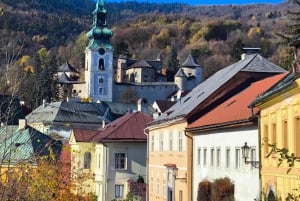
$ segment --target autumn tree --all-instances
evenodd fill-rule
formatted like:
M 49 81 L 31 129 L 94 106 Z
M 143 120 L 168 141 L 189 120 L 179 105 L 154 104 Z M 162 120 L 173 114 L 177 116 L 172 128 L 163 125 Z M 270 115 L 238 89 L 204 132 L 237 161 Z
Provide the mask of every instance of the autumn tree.
M 278 49 L 278 54 L 280 58 L 279 62 L 281 66 L 287 69 L 291 68 L 290 64 L 291 64 L 294 58 L 293 57 L 293 48 L 289 46 L 289 43 L 300 34 L 300 22 L 299 24 L 300 16 L 300 0 L 292 0 L 293 6 L 294 4 L 293 9 L 288 11 L 288 16 L 290 20 L 290 22 L 282 32 L 277 32 L 276 35 L 280 36 L 281 42 L 281 43 Z

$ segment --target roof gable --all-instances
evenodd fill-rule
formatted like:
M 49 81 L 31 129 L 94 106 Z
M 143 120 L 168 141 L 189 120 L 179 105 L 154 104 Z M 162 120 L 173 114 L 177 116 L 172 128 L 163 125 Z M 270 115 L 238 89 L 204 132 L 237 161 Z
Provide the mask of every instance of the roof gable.
M 111 141 L 146 141 L 146 135 L 144 134 L 144 130 L 146 127 L 147 123 L 151 122 L 153 120 L 150 116 L 146 115 L 141 112 L 135 112 L 133 113 L 129 113 L 110 123 L 103 128 L 99 130 L 97 134 L 93 137 L 92 141 L 100 142 Z

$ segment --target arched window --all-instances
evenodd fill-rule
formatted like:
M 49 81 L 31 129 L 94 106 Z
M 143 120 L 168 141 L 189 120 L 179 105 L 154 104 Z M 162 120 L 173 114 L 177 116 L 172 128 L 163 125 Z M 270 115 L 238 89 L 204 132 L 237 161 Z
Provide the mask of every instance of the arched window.
M 99 77 L 99 84 L 103 84 L 104 82 L 104 81 L 103 77 Z
M 105 59 L 101 58 L 99 60 L 99 68 L 98 66 L 99 70 L 104 70 L 104 60 Z
M 84 155 L 84 169 L 90 169 L 91 163 L 91 153 L 89 152 L 85 152 Z

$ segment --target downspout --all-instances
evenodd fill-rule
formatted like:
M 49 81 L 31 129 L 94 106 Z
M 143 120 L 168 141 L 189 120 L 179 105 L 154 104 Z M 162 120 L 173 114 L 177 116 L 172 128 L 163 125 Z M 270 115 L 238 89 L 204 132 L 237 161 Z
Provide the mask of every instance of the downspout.
M 262 182 L 261 171 L 262 163 L 261 165 L 262 160 L 261 151 L 261 130 L 260 115 L 254 114 L 254 106 L 252 105 L 250 105 L 252 117 L 255 122 L 255 118 L 257 120 L 258 134 L 258 152 L 259 158 L 258 156 L 259 164 L 258 168 L 259 174 L 258 172 L 259 176 L 259 200 L 262 200 Z
M 104 188 L 105 192 L 104 194 L 105 196 L 102 195 L 102 200 L 104 196 L 105 199 L 107 199 L 107 180 L 108 172 L 109 166 L 108 168 L 109 161 L 109 157 L 108 148 L 106 144 L 103 144 L 103 145 L 105 149 L 105 156 L 107 158 L 103 161 L 106 161 L 105 168 L 105 174 L 103 174 L 107 177 L 104 178 L 105 183 L 104 181 L 105 186 Z
M 193 161 L 194 163 L 193 154 L 194 147 L 193 142 L 193 136 L 188 134 L 189 133 L 185 130 L 184 132 L 186 137 L 190 139 L 191 141 L 191 157 L 190 164 L 191 162 L 190 177 L 190 181 L 189 183 L 187 179 L 187 181 L 189 184 L 187 185 L 190 185 L 191 195 L 191 201 L 193 201 L 193 195 L 194 191 L 193 187 L 194 189 L 193 180 Z
M 147 143 L 146 158 L 146 182 L 147 180 L 146 187 L 146 201 L 150 200 L 149 199 L 149 176 L 148 178 L 149 174 L 149 155 L 148 157 L 149 151 L 149 140 L 148 136 L 149 138 L 148 133 L 149 135 L 148 130 L 146 127 L 144 130 L 144 133 L 147 137 Z

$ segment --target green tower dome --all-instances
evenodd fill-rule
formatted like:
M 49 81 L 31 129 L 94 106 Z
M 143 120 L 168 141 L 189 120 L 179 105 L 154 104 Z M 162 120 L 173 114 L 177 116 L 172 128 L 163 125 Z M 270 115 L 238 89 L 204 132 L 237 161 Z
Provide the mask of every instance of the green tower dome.
M 112 48 L 110 41 L 110 37 L 111 38 L 113 34 L 111 30 L 107 27 L 106 18 L 107 14 L 107 10 L 104 8 L 104 4 L 103 0 L 98 0 L 96 4 L 96 9 L 92 12 L 93 16 L 93 26 L 89 32 L 87 33 L 87 37 L 89 41 L 88 47 L 86 48 L 93 49 L 99 49 L 99 48 L 104 46 L 107 48 L 113 49 Z

